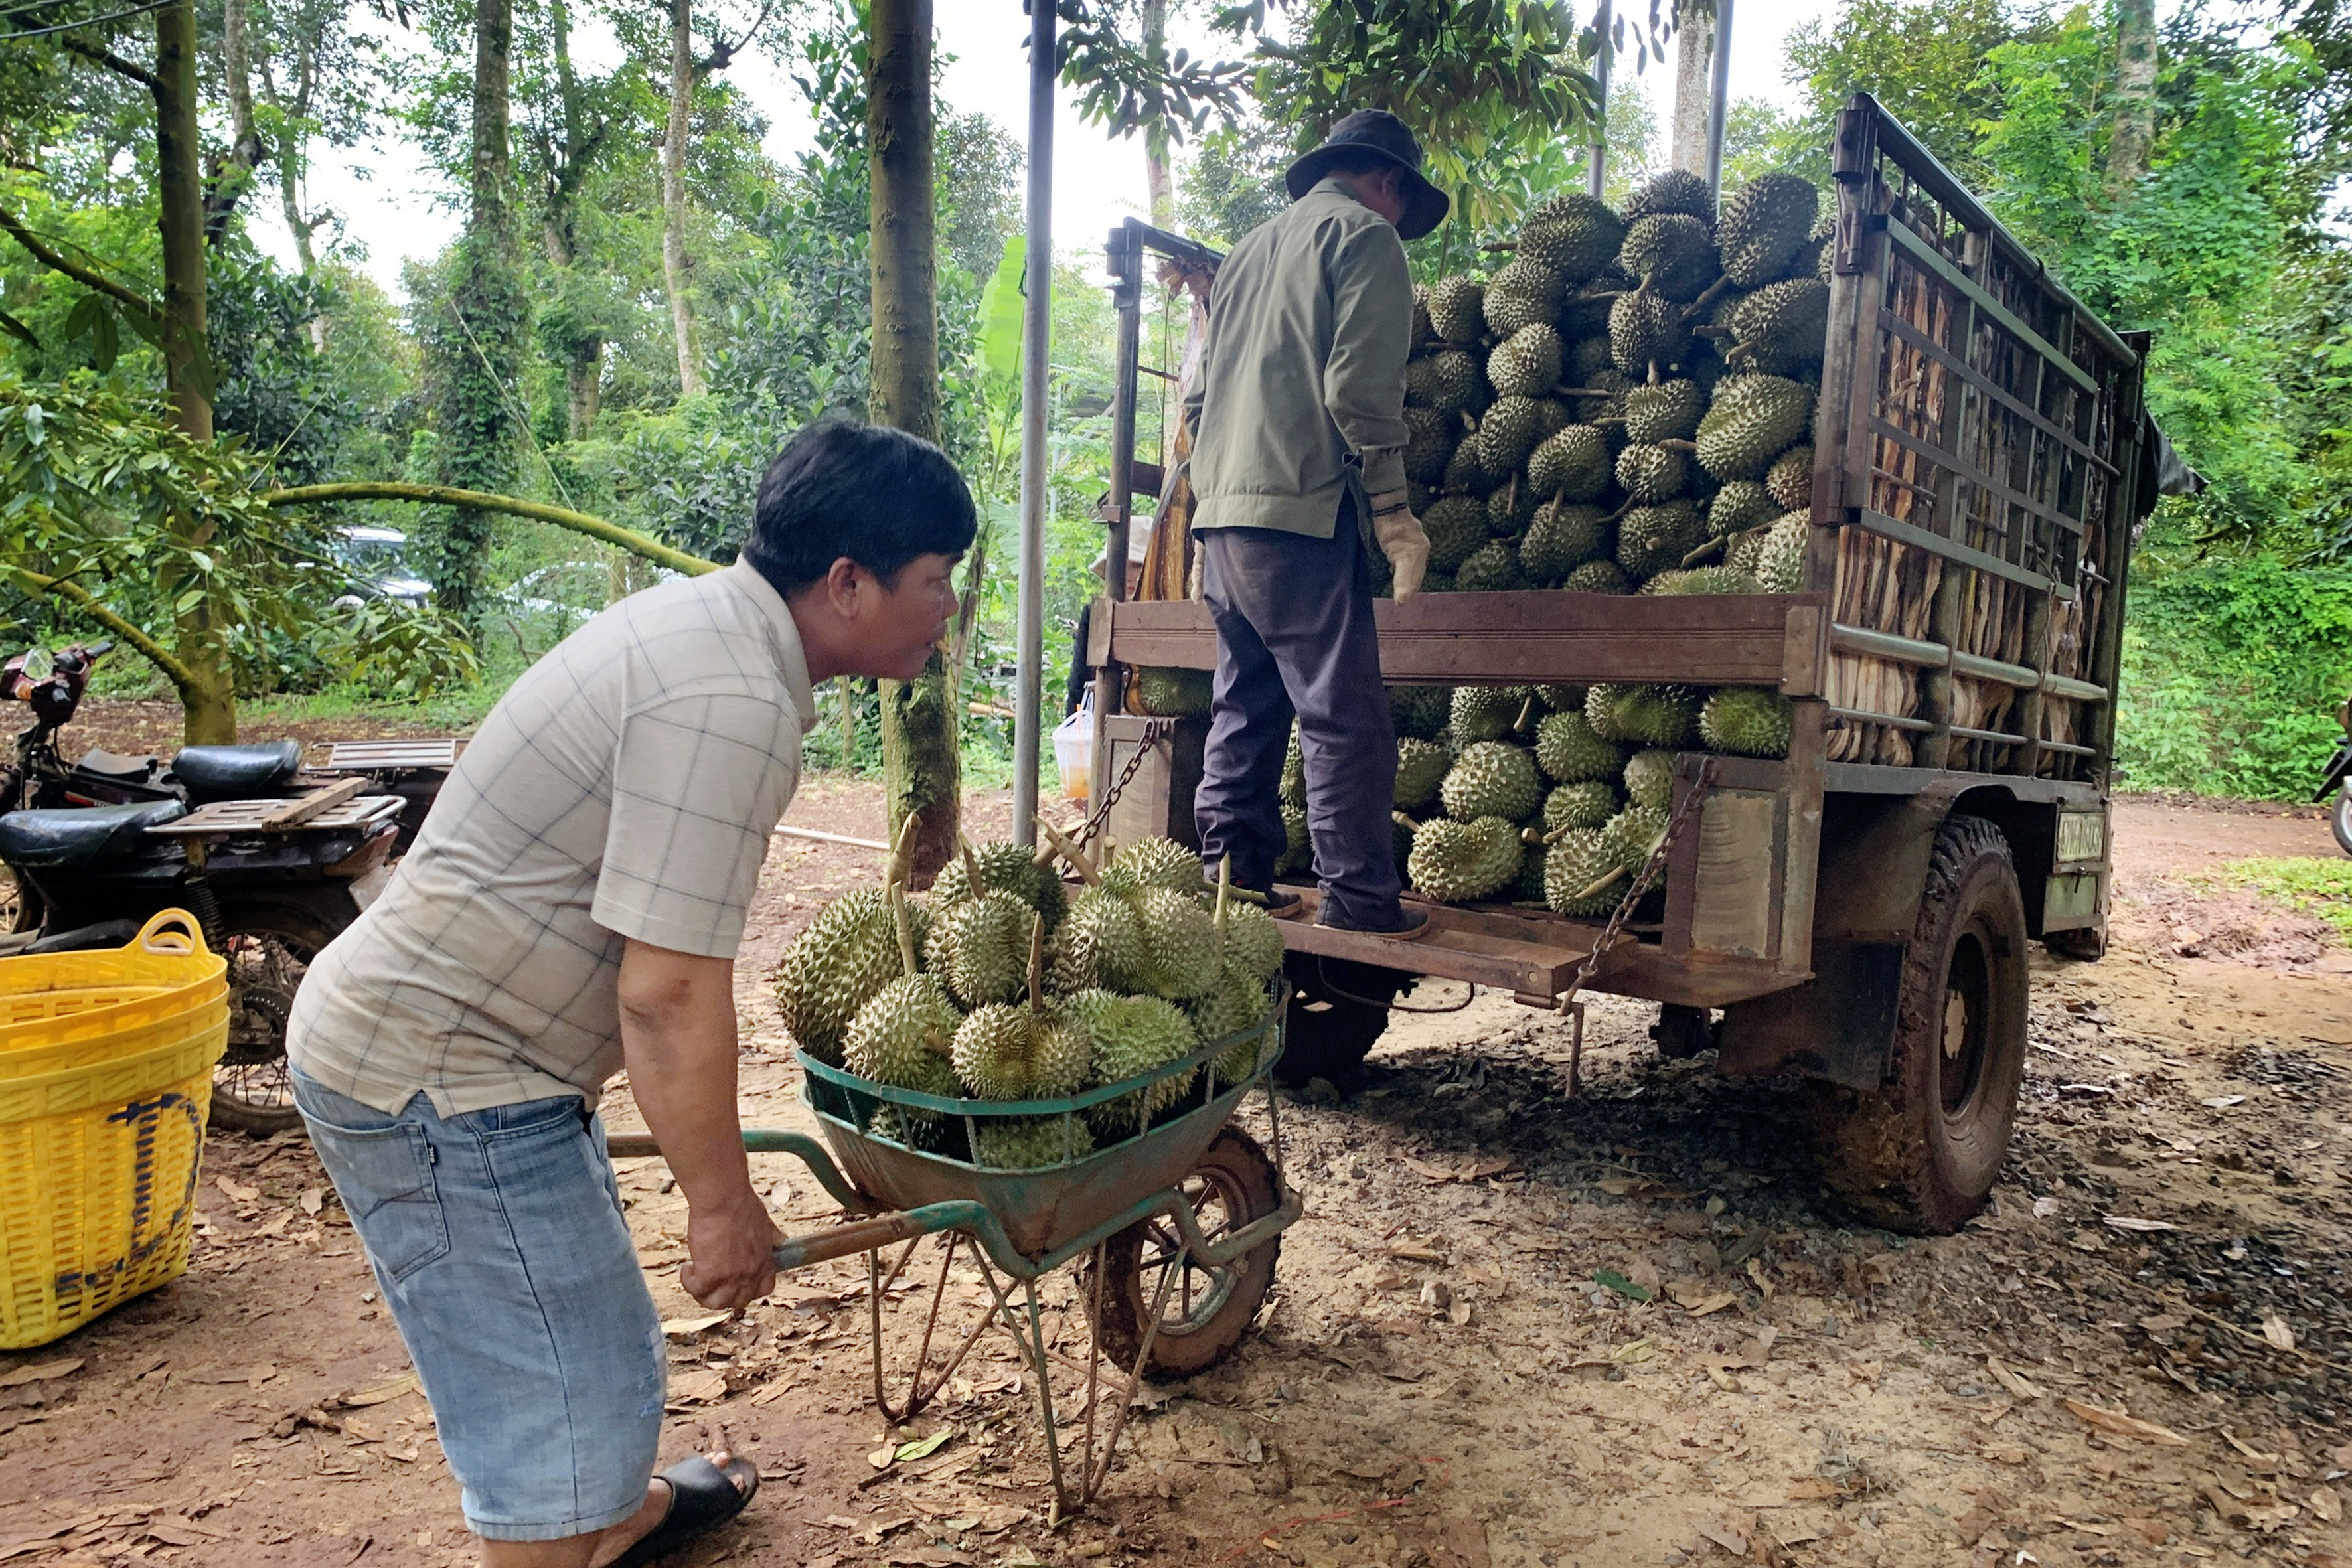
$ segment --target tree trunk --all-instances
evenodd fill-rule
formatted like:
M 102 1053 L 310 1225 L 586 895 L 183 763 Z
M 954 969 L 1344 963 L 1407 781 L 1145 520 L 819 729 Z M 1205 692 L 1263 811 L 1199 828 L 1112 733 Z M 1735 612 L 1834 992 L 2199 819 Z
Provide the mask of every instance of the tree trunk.
M 204 199 L 204 226 L 208 243 L 218 244 L 226 237 L 230 218 L 249 185 L 264 151 L 256 122 L 251 88 L 251 66 L 247 0 L 224 0 L 222 41 L 225 84 L 232 121 L 229 146 L 216 161 Z
M 448 486 L 489 492 L 504 490 L 513 472 L 521 417 L 512 394 L 527 336 L 529 306 L 520 280 L 509 140 L 509 60 L 512 44 L 511 0 L 478 0 L 468 225 L 458 244 L 450 304 L 458 329 L 443 368 L 443 406 L 438 409 L 441 480 Z M 439 537 L 427 542 L 428 569 L 440 606 L 471 626 L 478 624 L 493 518 L 478 509 L 455 509 L 437 519 Z
M 1170 143 L 1164 121 L 1155 118 L 1144 126 L 1150 223 L 1158 227 L 1170 230 L 1173 224 L 1173 196 Z M 1164 48 L 1167 0 L 1145 0 L 1143 14 L 1143 41 L 1147 55 L 1156 58 Z
M 1675 66 L 1675 93 L 1670 140 L 1670 167 L 1705 174 L 1707 161 L 1708 119 L 1712 89 L 1713 17 L 1685 9 L 1678 36 Z
M 661 158 L 664 219 L 663 262 L 678 363 L 682 397 L 701 395 L 708 387 L 695 346 L 692 305 L 688 292 L 692 262 L 686 247 L 687 203 L 685 164 L 694 89 L 698 74 L 693 54 L 691 29 L 691 0 L 670 0 L 671 31 L 671 69 L 669 110 Z
M 2117 0 L 2117 40 L 2115 112 L 2106 179 L 2112 195 L 2127 195 L 2147 174 L 2152 152 L 2158 48 L 2154 0 Z
M 867 65 L 867 138 L 871 182 L 870 232 L 872 325 L 870 417 L 930 440 L 940 437 L 940 379 L 937 338 L 930 0 L 874 0 L 870 12 Z M 893 842 L 908 814 L 920 817 L 911 853 L 911 877 L 920 888 L 956 853 L 960 823 L 959 683 L 941 649 L 935 649 L 922 675 L 912 683 L 880 683 L 881 728 L 889 831 Z
M 551 0 L 549 14 L 563 129 L 563 142 L 546 183 L 545 243 L 550 261 L 569 275 L 576 261 L 579 193 L 588 162 L 603 132 L 590 129 L 569 49 L 569 14 L 564 0 Z M 578 331 L 564 347 L 567 393 L 567 437 L 574 442 L 587 438 L 600 407 L 603 337 L 599 331 Z
M 205 192 L 199 164 L 197 48 L 193 0 L 181 0 L 155 12 L 156 55 L 152 95 L 155 103 L 160 240 L 163 268 L 163 353 L 173 426 L 194 441 L 213 440 L 213 372 L 207 340 Z M 176 618 L 176 653 L 194 679 L 183 693 L 184 738 L 190 743 L 232 742 L 236 736 L 235 696 L 225 648 L 208 604 L 201 603 Z M 207 528 L 208 520 L 180 512 L 165 525 L 187 536 Z M 176 598 L 180 584 L 165 583 L 165 599 Z

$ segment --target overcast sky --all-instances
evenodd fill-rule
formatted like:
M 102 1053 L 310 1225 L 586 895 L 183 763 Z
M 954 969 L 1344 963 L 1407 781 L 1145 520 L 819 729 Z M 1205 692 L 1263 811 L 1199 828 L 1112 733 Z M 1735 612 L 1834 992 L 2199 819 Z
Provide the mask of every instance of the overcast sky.
M 365 269 L 398 300 L 402 262 L 434 256 L 456 236 L 461 217 L 414 142 L 396 137 L 346 152 L 320 147 L 314 161 L 309 200 L 341 212 L 347 237 L 365 247 Z M 1025 18 L 1020 0 L 939 0 L 938 49 L 952 58 L 944 70 L 940 96 L 955 110 L 985 113 L 1022 143 L 1027 142 Z M 1065 90 L 1055 139 L 1054 240 L 1058 252 L 1097 249 L 1107 231 L 1124 216 L 1144 211 L 1143 155 L 1139 140 L 1112 141 L 1097 127 L 1084 124 Z M 1733 97 L 1759 97 L 1793 106 L 1797 96 L 1783 79 L 1784 40 L 1791 27 L 1832 11 L 1835 0 L 1738 0 L 1735 12 L 1731 84 Z M 803 147 L 811 130 L 806 108 L 784 71 L 747 54 L 729 75 L 772 125 L 765 149 L 782 162 Z M 288 260 L 293 255 L 275 203 L 254 202 L 247 209 L 257 240 Z M 1663 121 L 1671 105 L 1671 74 L 1653 64 L 1643 80 Z M 612 40 L 583 27 L 581 53 L 611 57 Z M 398 47 L 415 47 L 414 36 L 385 30 Z

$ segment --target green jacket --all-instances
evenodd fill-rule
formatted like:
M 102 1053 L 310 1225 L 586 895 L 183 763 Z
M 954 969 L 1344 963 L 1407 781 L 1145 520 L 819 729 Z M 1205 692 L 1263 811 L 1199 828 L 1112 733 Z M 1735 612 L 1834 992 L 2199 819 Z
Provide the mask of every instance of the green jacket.
M 1330 538 L 1342 493 L 1360 483 L 1359 500 L 1405 487 L 1402 451 L 1409 433 L 1402 413 L 1412 315 L 1412 285 L 1402 240 L 1392 226 L 1328 179 L 1238 243 L 1219 270 L 1209 303 L 1203 362 L 1186 405 L 1195 433 L 1189 476 L 1197 501 L 1193 531 L 1246 526 Z

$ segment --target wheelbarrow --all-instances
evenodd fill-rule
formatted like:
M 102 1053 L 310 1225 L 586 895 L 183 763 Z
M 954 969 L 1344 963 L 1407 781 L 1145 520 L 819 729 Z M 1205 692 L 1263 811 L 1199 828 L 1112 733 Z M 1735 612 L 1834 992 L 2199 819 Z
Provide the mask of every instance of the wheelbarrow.
M 1273 1280 L 1281 1232 L 1301 1215 L 1302 1201 L 1282 1180 L 1279 1108 L 1266 1079 L 1281 1051 L 1287 986 L 1260 1024 L 1135 1078 L 1067 1097 L 1021 1102 L 953 1099 L 879 1085 L 798 1051 L 805 1096 L 824 1140 L 782 1130 L 745 1130 L 746 1151 L 796 1155 L 850 1219 L 780 1243 L 773 1255 L 780 1270 L 865 1253 L 876 1404 L 893 1423 L 906 1421 L 933 1399 L 992 1324 L 1010 1333 L 1037 1388 L 1057 1518 L 1092 1500 L 1106 1479 L 1132 1394 L 1146 1374 L 1183 1375 L 1207 1368 L 1231 1351 L 1254 1321 Z M 925 1237 L 946 1241 L 903 1394 L 893 1398 L 883 1335 L 883 1303 Z M 1048 1120 L 1057 1128 L 1066 1158 L 1040 1168 L 993 1168 L 976 1158 L 987 1123 L 1014 1118 Z M 1091 1347 L 1081 1363 L 1056 1352 L 1046 1334 L 1036 1286 L 1045 1274 L 1077 1261 Z M 931 1348 L 958 1257 L 969 1256 L 985 1282 L 991 1304 L 951 1352 L 935 1360 Z M 1066 1477 L 1051 1364 L 1082 1373 L 1085 1440 L 1076 1487 Z M 1095 1148 L 1087 1127 L 1105 1125 L 1162 1084 L 1186 1085 L 1133 1134 Z M 1252 1089 L 1265 1089 L 1273 1154 L 1230 1120 Z M 658 1154 L 649 1135 L 613 1134 L 607 1146 L 615 1157 Z M 1121 1379 L 1097 1443 L 1103 1361 L 1117 1366 Z M 1257 1047 L 1248 1073 L 1223 1078 L 1217 1063 L 1244 1043 Z M 886 1268 L 885 1249 L 904 1246 Z

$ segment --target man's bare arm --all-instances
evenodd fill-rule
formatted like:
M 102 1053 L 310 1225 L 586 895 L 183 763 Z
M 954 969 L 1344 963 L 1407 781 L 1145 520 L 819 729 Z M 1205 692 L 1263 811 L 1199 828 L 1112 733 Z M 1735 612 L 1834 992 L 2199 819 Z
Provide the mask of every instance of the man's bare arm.
M 771 1251 L 782 1236 L 751 1185 L 737 1109 L 737 1025 L 732 989 L 732 960 L 689 955 L 628 939 L 618 980 L 624 1055 L 633 1095 L 689 1205 L 689 1261 L 681 1268 L 681 1284 L 705 1307 L 738 1309 L 771 1290 L 775 1276 Z

